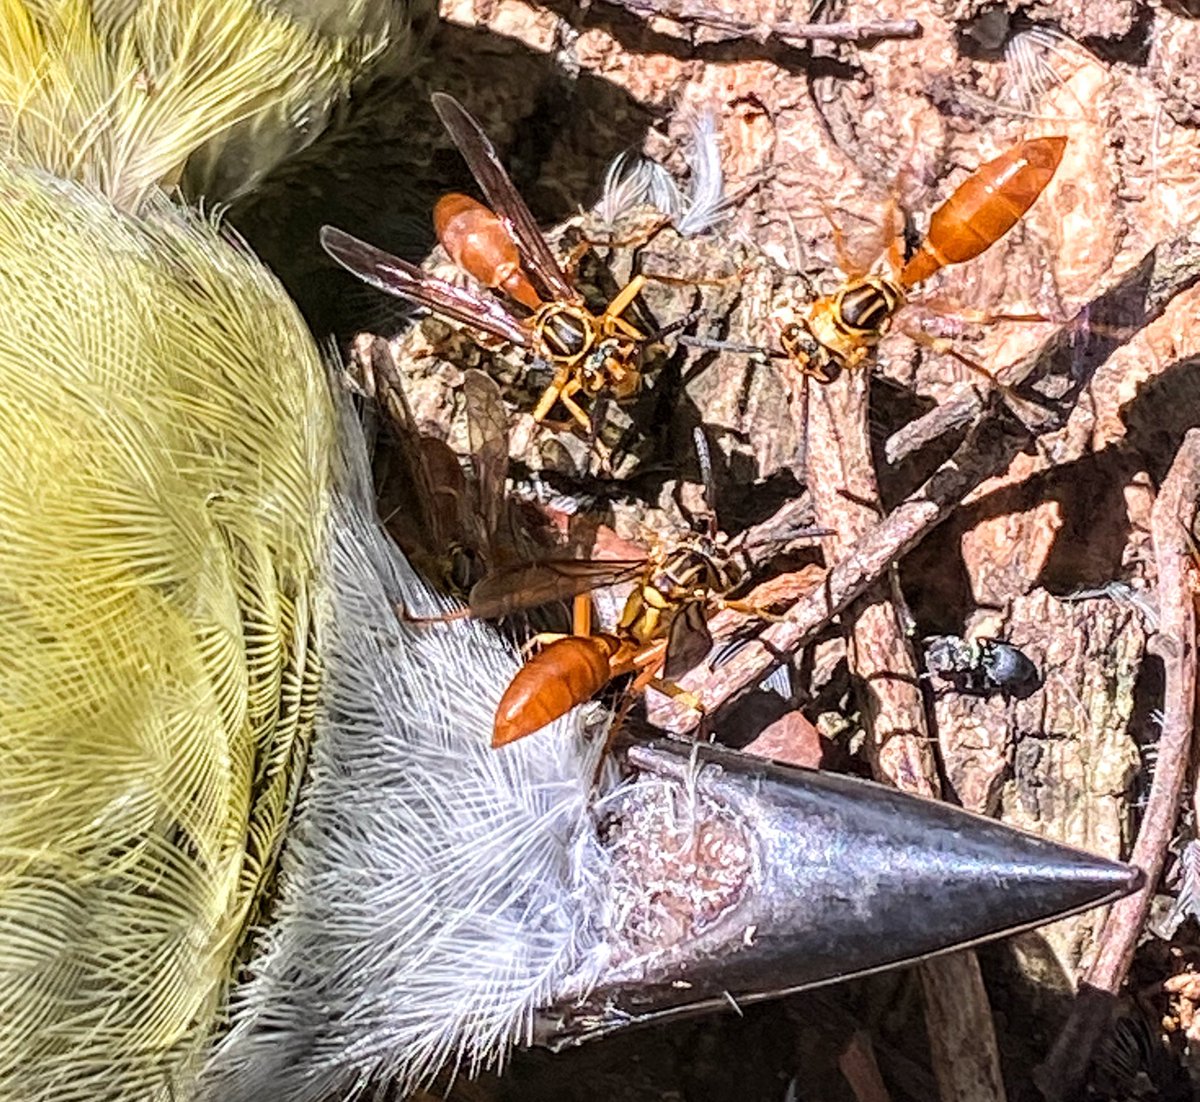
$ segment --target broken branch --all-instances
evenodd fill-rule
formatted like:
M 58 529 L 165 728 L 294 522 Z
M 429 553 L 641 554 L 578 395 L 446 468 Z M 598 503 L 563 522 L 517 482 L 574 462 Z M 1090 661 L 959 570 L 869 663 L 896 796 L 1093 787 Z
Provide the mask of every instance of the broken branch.
M 1188 584 L 1190 542 L 1200 497 L 1200 430 L 1192 429 L 1184 439 L 1153 506 L 1151 525 L 1158 579 L 1159 623 L 1156 646 L 1164 665 L 1164 718 L 1150 794 L 1130 860 L 1146 873 L 1143 889 L 1113 905 L 1101 935 L 1099 950 L 1082 981 L 1080 995 L 1048 1058 L 1034 1074 L 1039 1087 L 1050 1101 L 1070 1097 L 1085 1075 L 1096 1043 L 1107 1021 L 1110 1005 L 1127 972 L 1154 895 L 1174 830 L 1191 751 L 1193 719 L 1196 700 L 1196 640 L 1195 607 Z

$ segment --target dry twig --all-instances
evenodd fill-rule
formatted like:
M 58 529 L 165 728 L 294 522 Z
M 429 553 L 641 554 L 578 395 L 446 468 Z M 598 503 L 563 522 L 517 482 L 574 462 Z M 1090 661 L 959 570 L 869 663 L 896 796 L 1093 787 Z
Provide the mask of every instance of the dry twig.
M 775 38 L 787 41 L 840 41 L 860 43 L 886 39 L 910 39 L 920 37 L 923 29 L 916 19 L 869 20 L 861 22 L 846 22 L 802 23 L 776 20 L 762 24 L 747 23 L 706 6 L 668 0 L 608 0 L 613 4 L 642 17 L 663 17 L 681 25 L 708 28 L 738 39 L 748 39 L 763 43 Z
M 849 612 L 851 672 L 858 680 L 875 776 L 911 793 L 935 798 L 941 791 L 919 683 L 916 659 L 903 626 L 911 617 L 898 590 L 880 581 L 866 591 Z M 807 410 L 807 479 L 818 524 L 832 528 L 835 553 L 856 544 L 870 532 L 882 509 L 869 440 L 868 407 L 869 372 L 849 374 L 839 386 L 810 387 L 809 402 L 793 401 L 792 410 Z M 927 1027 L 939 1093 L 946 1102 L 1003 1102 L 1005 1096 L 993 1021 L 977 961 L 971 951 L 928 962 L 918 966 L 925 995 Z
M 876 1060 L 869 1033 L 857 1029 L 838 1057 L 839 1069 L 859 1102 L 890 1102 L 890 1096 L 885 1085 Z
M 1106 1023 L 1112 999 L 1124 979 L 1149 910 L 1175 826 L 1191 750 L 1193 720 L 1196 703 L 1196 636 L 1195 609 L 1187 579 L 1190 550 L 1188 536 L 1195 522 L 1200 494 L 1200 430 L 1189 431 L 1159 492 L 1152 511 L 1152 533 L 1158 577 L 1159 625 L 1156 648 L 1164 664 L 1164 716 L 1151 790 L 1131 860 L 1147 874 L 1142 890 L 1114 904 L 1101 934 L 1099 950 L 1082 981 L 1080 996 L 1052 1051 L 1034 1078 L 1048 1100 L 1070 1097 L 1084 1076 L 1095 1044 Z
M 927 729 L 915 660 L 900 621 L 909 614 L 882 581 L 866 591 L 856 602 L 848 617 L 852 640 L 849 656 L 852 674 L 857 678 L 868 731 L 875 774 L 904 790 L 928 797 L 938 796 L 940 789 L 931 740 Z M 882 510 L 871 454 L 867 414 L 868 372 L 849 373 L 841 385 L 811 388 L 808 406 L 807 482 L 812 496 L 817 523 L 837 533 L 829 540 L 837 558 L 870 531 Z M 805 402 L 793 402 L 792 409 L 804 409 Z

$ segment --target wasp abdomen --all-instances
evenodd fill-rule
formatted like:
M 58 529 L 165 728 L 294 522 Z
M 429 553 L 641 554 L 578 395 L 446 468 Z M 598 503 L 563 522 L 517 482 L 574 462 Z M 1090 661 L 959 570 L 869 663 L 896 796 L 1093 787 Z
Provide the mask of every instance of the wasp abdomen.
M 1053 177 L 1068 141 L 1063 135 L 1028 140 L 1017 145 L 983 166 L 967 179 L 932 216 L 928 234 L 921 248 L 903 268 L 900 279 L 903 286 L 912 287 L 928 278 L 945 265 L 965 262 L 979 255 L 1005 235 L 1028 210 Z
M 519 670 L 503 694 L 496 713 L 492 745 L 499 747 L 535 732 L 595 695 L 613 676 L 610 660 L 621 647 L 620 639 L 610 635 L 569 636 L 550 643 Z
M 468 196 L 458 193 L 450 193 L 440 198 L 434 208 L 433 221 L 438 239 L 456 265 L 486 286 L 500 290 L 531 310 L 538 310 L 542 301 L 522 269 L 518 247 L 497 215 L 492 211 Z

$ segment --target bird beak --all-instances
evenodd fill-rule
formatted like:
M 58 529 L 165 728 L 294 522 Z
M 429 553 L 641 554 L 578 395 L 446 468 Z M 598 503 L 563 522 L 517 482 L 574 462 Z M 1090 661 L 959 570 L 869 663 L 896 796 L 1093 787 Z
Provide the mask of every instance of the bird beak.
M 907 964 L 1014 933 L 1124 896 L 1142 885 L 1141 870 L 1060 845 L 956 808 L 847 776 L 787 767 L 718 747 L 657 742 L 629 748 L 625 760 L 634 777 L 597 802 L 595 810 L 607 854 L 606 915 L 597 916 L 607 935 L 604 969 L 570 978 L 537 1020 L 537 1041 L 557 1050 L 637 1024 L 756 1001 Z

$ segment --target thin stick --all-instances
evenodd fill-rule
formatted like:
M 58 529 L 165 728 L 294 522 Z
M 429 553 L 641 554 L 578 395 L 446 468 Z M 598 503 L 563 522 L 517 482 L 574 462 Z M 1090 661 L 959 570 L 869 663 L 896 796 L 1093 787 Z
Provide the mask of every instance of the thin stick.
M 868 589 L 849 612 L 851 641 L 849 659 L 869 732 L 873 770 L 879 778 L 918 795 L 935 798 L 939 793 L 938 775 L 920 692 L 916 663 L 899 621 L 906 611 L 898 607 L 887 585 L 881 582 Z M 872 461 L 868 426 L 867 397 L 870 380 L 867 372 L 846 373 L 836 385 L 810 388 L 807 425 L 807 480 L 817 523 L 833 529 L 836 535 L 826 542 L 836 556 L 870 532 L 883 509 Z M 800 411 L 804 404 L 793 399 L 789 408 Z
M 1155 646 L 1164 664 L 1164 717 L 1150 794 L 1130 860 L 1147 874 L 1143 889 L 1113 905 L 1099 939 L 1099 951 L 1083 977 L 1080 996 L 1047 1059 L 1035 1073 L 1035 1082 L 1050 1101 L 1072 1096 L 1086 1073 L 1096 1041 L 1106 1025 L 1112 1001 L 1126 975 L 1158 885 L 1167 849 L 1173 836 L 1190 757 L 1197 682 L 1195 605 L 1187 580 L 1191 548 L 1188 537 L 1195 523 L 1200 495 L 1200 429 L 1187 433 L 1152 508 L 1151 525 L 1157 572 L 1160 623 Z
M 920 37 L 923 32 L 920 23 L 914 19 L 870 20 L 859 23 L 848 22 L 802 23 L 787 21 L 774 21 L 768 24 L 751 24 L 732 18 L 720 12 L 692 7 L 684 3 L 659 2 L 655 0 L 609 0 L 626 10 L 642 16 L 660 16 L 681 24 L 692 24 L 725 32 L 733 36 L 765 43 L 772 38 L 801 41 L 833 41 L 860 42 L 884 39 L 911 39 Z
M 838 1057 L 838 1068 L 854 1094 L 857 1102 L 892 1102 L 878 1067 L 869 1033 L 863 1030 L 856 1030 Z
M 1004 1102 L 1005 1094 L 993 1022 L 976 954 L 971 950 L 928 961 L 919 967 L 932 1062 L 941 1098 L 949 1102 Z
M 880 580 L 848 609 L 850 641 L 849 660 L 868 729 L 873 774 L 902 790 L 928 797 L 940 796 L 940 784 L 918 678 L 917 661 L 903 626 L 911 618 L 899 589 Z M 882 508 L 871 452 L 868 419 L 869 373 L 853 371 L 831 386 L 811 387 L 807 409 L 807 478 L 818 524 L 835 529 L 834 547 L 838 552 L 869 535 Z M 1005 1095 L 993 1020 L 978 964 L 972 951 L 925 963 L 918 967 L 925 995 L 925 1016 L 939 1096 L 945 1102 L 1004 1102 Z M 805 405 L 794 398 L 789 407 L 800 411 Z

